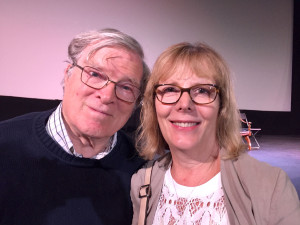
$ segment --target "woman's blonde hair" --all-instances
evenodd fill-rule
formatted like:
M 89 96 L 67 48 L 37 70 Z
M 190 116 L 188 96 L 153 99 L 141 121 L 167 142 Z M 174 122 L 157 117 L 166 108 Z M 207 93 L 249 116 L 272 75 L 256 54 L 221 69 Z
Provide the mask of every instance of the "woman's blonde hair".
M 225 158 L 235 158 L 245 149 L 239 132 L 240 128 L 239 111 L 238 111 L 234 94 L 229 70 L 224 60 L 217 52 L 207 45 L 202 43 L 193 44 L 184 42 L 169 47 L 159 56 L 155 63 L 147 84 L 142 104 L 141 117 L 141 124 L 139 128 L 139 134 L 137 140 L 137 147 L 141 155 L 146 159 L 152 159 L 156 154 L 163 155 L 168 146 L 164 139 L 158 124 L 155 106 L 155 94 L 154 86 L 163 80 L 173 75 L 178 69 L 183 67 L 188 69 L 192 72 L 200 77 L 208 77 L 213 79 L 219 88 L 220 106 L 217 121 L 217 133 L 216 135 L 219 146 L 226 150 Z

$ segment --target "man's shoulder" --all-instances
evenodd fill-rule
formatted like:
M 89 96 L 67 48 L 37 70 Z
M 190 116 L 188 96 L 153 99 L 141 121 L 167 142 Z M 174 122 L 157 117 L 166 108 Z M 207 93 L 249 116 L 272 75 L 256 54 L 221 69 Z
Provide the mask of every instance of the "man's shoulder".
M 52 111 L 50 110 L 51 111 L 35 112 L 34 112 L 26 114 L 0 122 L 0 142 L 2 143 L 6 143 L 10 141 L 15 141 L 17 137 L 19 139 L 20 139 L 31 135 L 33 131 L 34 128 L 41 127 L 45 127 L 46 125 L 47 120 Z
M 132 174 L 140 168 L 142 167 L 145 162 L 139 155 L 135 148 L 134 143 L 134 141 L 127 135 L 122 131 L 118 131 L 117 134 L 117 142 L 115 146 L 109 154 L 102 159 L 100 160 L 103 166 L 106 166 L 110 168 L 119 170 Z
M 119 130 L 118 132 L 117 130 L 117 135 L 118 141 L 121 140 L 121 142 L 132 146 L 134 147 L 134 137 L 130 135 L 126 132 L 123 130 Z

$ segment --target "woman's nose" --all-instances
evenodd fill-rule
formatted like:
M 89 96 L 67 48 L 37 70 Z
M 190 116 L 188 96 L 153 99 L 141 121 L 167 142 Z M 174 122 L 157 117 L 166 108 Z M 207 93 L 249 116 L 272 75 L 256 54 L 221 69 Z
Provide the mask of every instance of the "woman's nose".
M 192 109 L 192 105 L 194 104 L 188 92 L 183 92 L 179 100 L 176 104 L 177 109 L 180 110 L 186 110 L 184 109 L 190 110 Z

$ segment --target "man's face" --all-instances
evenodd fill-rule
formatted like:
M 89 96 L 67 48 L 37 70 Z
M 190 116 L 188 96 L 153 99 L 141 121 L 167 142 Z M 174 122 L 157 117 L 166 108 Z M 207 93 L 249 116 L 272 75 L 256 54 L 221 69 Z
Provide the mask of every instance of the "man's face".
M 94 89 L 84 84 L 81 80 L 81 74 L 82 70 L 77 67 L 72 67 L 68 75 L 68 70 L 72 66 L 69 65 L 65 73 L 64 83 L 65 83 L 62 109 L 64 118 L 68 126 L 73 134 L 78 137 L 89 138 L 107 138 L 111 136 L 117 131 L 123 127 L 131 115 L 136 103 L 128 103 L 117 98 L 115 94 L 115 84 L 111 82 L 99 90 Z M 143 71 L 142 60 L 138 55 L 120 47 L 106 47 L 99 50 L 86 60 L 91 47 L 86 47 L 77 63 L 81 67 L 89 66 L 97 69 L 109 77 L 109 79 L 115 82 L 129 82 L 139 88 Z

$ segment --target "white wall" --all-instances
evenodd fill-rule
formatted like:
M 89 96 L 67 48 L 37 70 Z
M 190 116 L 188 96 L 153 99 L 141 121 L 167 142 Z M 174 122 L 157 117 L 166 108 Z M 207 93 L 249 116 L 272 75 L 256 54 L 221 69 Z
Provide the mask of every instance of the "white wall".
M 63 94 L 60 84 L 63 76 L 64 62 L 67 58 L 67 47 L 73 36 L 82 31 L 111 27 L 119 29 L 133 36 L 141 43 L 144 48 L 147 63 L 151 67 L 159 54 L 167 47 L 178 42 L 187 41 L 193 42 L 198 41 L 205 42 L 215 48 L 228 62 L 234 75 L 235 90 L 240 108 L 271 111 L 290 111 L 291 93 L 292 27 L 293 0 L 254 0 L 250 1 L 230 0 L 221 1 L 217 0 L 168 0 L 129 0 L 125 1 L 109 0 L 88 0 L 84 1 L 74 0 L 51 1 L 41 0 L 0 0 L 0 80 L 0 95 L 28 97 L 47 99 L 61 99 Z

